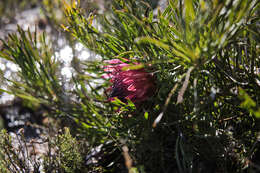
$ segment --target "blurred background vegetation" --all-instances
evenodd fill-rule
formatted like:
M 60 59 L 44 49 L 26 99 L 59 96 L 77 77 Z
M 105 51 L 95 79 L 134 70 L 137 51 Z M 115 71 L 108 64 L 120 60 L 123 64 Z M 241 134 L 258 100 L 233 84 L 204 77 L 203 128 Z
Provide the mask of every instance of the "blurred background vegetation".
M 233 1 L 179 0 L 161 1 L 84 0 L 78 1 L 58 0 L 0 0 L 0 86 L 0 95 L 1 99 L 0 110 L 2 131 L 0 138 L 0 172 L 156 172 L 244 172 L 255 173 L 260 171 L 260 143 L 260 17 L 260 4 L 257 0 L 253 1 L 241 0 Z M 132 66 L 137 62 L 154 75 L 157 87 L 156 94 L 137 108 L 130 102 L 126 104 L 118 100 L 107 102 L 106 90 L 111 85 L 109 81 L 103 79 L 105 60 L 127 58 Z

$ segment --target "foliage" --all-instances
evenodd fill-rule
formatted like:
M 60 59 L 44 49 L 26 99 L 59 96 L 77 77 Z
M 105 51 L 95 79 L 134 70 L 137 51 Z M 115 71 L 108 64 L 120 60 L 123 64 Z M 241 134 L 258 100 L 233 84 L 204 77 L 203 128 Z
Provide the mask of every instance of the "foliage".
M 66 23 L 62 27 L 90 50 L 100 55 L 101 61 L 82 62 L 83 71 L 75 70 L 72 80 L 74 87 L 70 90 L 65 89 L 60 81 L 59 73 L 55 70 L 59 64 L 42 35 L 40 44 L 37 43 L 37 33 L 33 37 L 31 32 L 18 29 L 18 34 L 11 34 L 7 42 L 3 40 L 4 48 L 0 56 L 17 64 L 20 68 L 19 74 L 23 82 L 7 79 L 11 83 L 9 92 L 37 105 L 44 105 L 50 112 L 50 116 L 72 120 L 71 128 L 73 133 L 87 140 L 92 149 L 103 144 L 103 158 L 99 165 L 92 165 L 93 169 L 101 166 L 103 170 L 117 171 L 126 167 L 130 172 L 230 172 L 254 171 L 255 166 L 253 158 L 258 150 L 260 90 L 259 25 L 259 11 L 260 3 L 256 1 L 239 0 L 235 1 L 214 1 L 194 0 L 176 1 L 170 0 L 168 5 L 162 13 L 159 9 L 156 16 L 148 3 L 141 1 L 127 0 L 129 1 L 115 0 L 111 11 L 105 15 L 91 14 L 87 16 L 75 1 L 71 4 L 65 4 Z M 103 79 L 105 60 L 126 58 L 134 70 L 136 62 L 156 77 L 157 92 L 139 108 L 135 108 L 131 102 L 124 103 L 118 99 L 111 103 L 107 101 L 106 90 L 110 86 L 109 82 Z M 81 162 L 82 158 L 76 153 L 80 150 L 57 144 L 57 153 L 64 153 L 62 159 L 73 166 L 76 162 L 70 163 L 72 157 Z M 62 164 L 65 171 L 74 171 L 79 168 Z M 123 152 L 126 166 L 122 168 L 121 152 Z M 76 146 L 75 138 L 70 141 L 71 146 Z M 68 139 L 69 134 L 65 133 L 64 139 Z M 127 145 L 129 150 L 123 150 Z
M 21 133 L 15 136 L 10 136 L 7 132 L 6 130 L 1 130 L 0 137 L 1 135 L 1 146 L 0 144 L 1 152 L 0 154 L 1 158 L 0 168 L 1 172 L 8 173 L 22 172 L 23 173 L 28 172 L 31 170 L 39 171 L 40 169 L 39 170 L 40 165 L 38 161 L 35 157 L 35 153 L 34 149 L 31 153 L 28 148 L 29 148 L 23 133 L 21 129 Z M 16 141 L 16 144 L 14 144 L 14 141 Z
M 60 134 L 55 138 L 50 138 L 48 144 L 51 149 L 49 150 L 48 154 L 44 156 L 44 161 L 43 163 L 44 167 L 43 169 L 47 172 L 65 172 L 70 173 L 75 172 L 79 172 L 80 168 L 83 164 L 83 159 L 81 154 L 80 154 L 82 147 L 76 139 L 72 137 L 68 128 L 65 128 L 64 134 Z
M 57 134 L 54 136 L 49 136 L 47 141 L 40 142 L 41 145 L 48 147 L 44 149 L 48 151 L 41 156 L 37 156 L 37 152 L 36 145 L 39 144 L 35 141 L 28 141 L 21 130 L 19 134 L 11 137 L 5 130 L 2 130 L 0 134 L 1 136 L 1 151 L 0 155 L 1 157 L 0 168 L 1 172 L 7 173 L 26 172 L 43 172 L 41 171 L 50 172 L 78 172 L 80 171 L 85 172 L 84 169 L 80 170 L 84 164 L 81 153 L 82 154 L 84 150 L 83 145 L 79 143 L 76 139 L 71 136 L 69 129 L 65 128 L 64 134 Z

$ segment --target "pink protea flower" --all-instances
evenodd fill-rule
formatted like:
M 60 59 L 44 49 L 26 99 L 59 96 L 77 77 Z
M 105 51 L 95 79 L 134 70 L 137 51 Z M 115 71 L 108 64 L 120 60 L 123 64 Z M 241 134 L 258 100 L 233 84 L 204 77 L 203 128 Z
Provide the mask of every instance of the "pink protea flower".
M 128 98 L 129 99 L 137 106 L 142 102 L 146 100 L 153 95 L 156 89 L 154 78 L 151 74 L 145 71 L 144 68 L 139 69 L 135 70 L 131 69 L 127 70 L 123 70 L 123 67 L 126 67 L 130 65 L 119 60 L 117 59 L 112 59 L 112 60 L 105 61 L 111 65 L 109 65 L 105 66 L 104 71 L 109 72 L 103 77 L 108 78 L 110 78 L 110 83 L 111 81 L 112 85 L 109 89 L 110 91 L 110 101 L 114 100 L 115 96 L 123 102 L 126 102 Z

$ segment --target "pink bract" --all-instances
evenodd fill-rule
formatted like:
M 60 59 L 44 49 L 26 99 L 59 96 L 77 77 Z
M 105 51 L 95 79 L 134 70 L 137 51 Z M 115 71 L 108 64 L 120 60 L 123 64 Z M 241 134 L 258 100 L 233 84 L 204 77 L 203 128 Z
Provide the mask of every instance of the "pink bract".
M 112 60 L 105 61 L 110 65 L 105 66 L 104 71 L 108 73 L 102 77 L 109 79 L 112 84 L 113 85 L 109 88 L 110 92 L 110 99 L 108 100 L 112 101 L 116 97 L 122 101 L 127 103 L 127 99 L 129 99 L 134 103 L 137 105 L 146 100 L 153 95 L 156 89 L 156 84 L 155 86 L 154 78 L 150 73 L 146 72 L 144 68 L 143 68 L 135 70 L 128 69 L 130 70 L 123 70 L 123 67 L 129 66 L 129 64 L 125 63 L 120 60 L 116 59 L 112 59 Z

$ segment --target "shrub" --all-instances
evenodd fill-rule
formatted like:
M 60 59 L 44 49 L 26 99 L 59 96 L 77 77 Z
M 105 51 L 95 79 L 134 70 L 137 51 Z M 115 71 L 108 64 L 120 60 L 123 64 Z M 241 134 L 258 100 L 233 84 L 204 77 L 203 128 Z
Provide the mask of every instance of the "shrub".
M 128 169 L 133 172 L 232 172 L 252 171 L 258 168 L 254 158 L 258 148 L 259 128 L 260 76 L 259 39 L 259 2 L 242 0 L 232 1 L 180 1 L 169 1 L 168 5 L 162 13 L 159 9 L 156 16 L 147 2 L 128 0 L 129 1 L 115 0 L 111 11 L 104 15 L 94 14 L 87 16 L 74 0 L 72 4 L 65 4 L 67 24 L 62 27 L 90 50 L 101 56 L 99 60 L 82 62 L 81 67 L 84 71 L 75 69 L 71 82 L 75 88 L 69 90 L 65 90 L 59 79 L 59 74 L 57 70 L 58 61 L 52 57 L 53 52 L 42 36 L 40 49 L 30 31 L 19 30 L 18 34 L 11 34 L 8 41 L 3 41 L 4 49 L 0 55 L 4 58 L 17 64 L 20 68 L 19 74 L 24 81 L 20 82 L 11 79 L 9 92 L 30 102 L 37 106 L 43 106 L 48 108 L 50 116 L 72 120 L 71 131 L 87 141 L 94 148 L 101 145 L 100 158 L 98 164 L 88 165 L 92 170 L 99 169 L 103 171 L 116 171 Z M 120 94 L 112 95 L 119 97 L 112 99 L 108 89 L 112 86 L 109 81 L 102 78 L 106 73 L 103 67 L 108 65 L 106 60 L 119 59 L 128 65 L 123 71 L 140 70 L 144 69 L 153 76 L 156 84 L 157 91 L 137 107 L 131 100 L 121 100 Z M 75 139 L 71 139 L 69 147 L 57 144 L 57 153 L 63 153 L 61 158 L 66 162 L 60 162 L 63 170 L 68 172 L 78 170 L 75 162 L 82 162 L 82 156 L 78 152 Z M 64 139 L 68 139 L 65 132 Z

